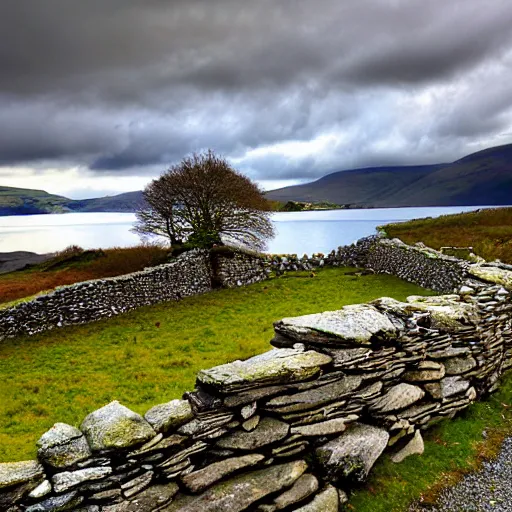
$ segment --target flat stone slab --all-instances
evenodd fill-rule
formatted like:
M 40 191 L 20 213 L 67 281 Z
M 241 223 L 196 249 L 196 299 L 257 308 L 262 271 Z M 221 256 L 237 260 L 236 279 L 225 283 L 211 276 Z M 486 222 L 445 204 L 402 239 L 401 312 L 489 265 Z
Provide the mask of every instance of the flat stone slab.
M 36 461 L 32 460 L 30 461 L 26 461 L 10 463 L 0 463 L 0 489 L 1 489 L 25 483 L 43 477 L 44 473 L 44 469 L 42 465 Z
M 178 485 L 174 482 L 164 484 L 154 485 L 144 490 L 134 497 L 128 502 L 125 501 L 121 503 L 102 507 L 102 512 L 152 512 L 169 503 L 172 498 L 178 493 L 179 489 Z
M 276 506 L 276 510 L 281 510 L 304 500 L 318 490 L 319 484 L 317 478 L 311 474 L 304 474 L 295 482 L 291 489 L 288 490 L 274 499 L 274 503 Z
M 114 449 L 125 448 L 144 443 L 157 435 L 151 425 L 139 415 L 122 405 L 118 401 L 114 401 L 109 404 L 95 411 L 87 416 L 82 423 L 81 428 L 87 439 L 90 447 L 94 451 L 109 449 Z
M 512 271 L 498 268 L 499 267 L 491 267 L 485 266 L 473 265 L 469 267 L 468 273 L 469 274 L 485 281 L 486 281 L 502 285 L 508 290 L 512 290 Z
M 326 480 L 335 483 L 350 479 L 360 482 L 365 480 L 375 462 L 387 446 L 389 435 L 386 430 L 371 425 L 359 424 L 354 424 L 351 428 L 337 438 L 317 448 L 315 454 L 319 466 L 324 474 Z
M 38 450 L 38 459 L 55 468 L 63 468 L 71 466 L 81 461 L 88 459 L 92 454 L 86 439 L 82 432 L 77 428 L 67 424 L 61 423 L 57 423 L 40 437 L 37 442 Z
M 64 492 L 82 483 L 95 480 L 99 480 L 106 477 L 112 473 L 112 468 L 108 467 L 93 467 L 70 472 L 66 471 L 55 474 L 52 479 L 55 492 L 59 493 Z
M 312 351 L 305 351 L 294 349 L 275 349 L 244 361 L 236 361 L 206 370 L 201 370 L 197 376 L 198 381 L 213 388 L 220 393 L 227 394 L 250 388 L 272 384 L 298 382 L 311 378 L 318 374 L 322 366 L 329 364 L 332 360 L 329 356 Z
M 181 495 L 169 505 L 160 510 L 168 512 L 242 512 L 256 502 L 269 495 L 291 487 L 298 478 L 306 471 L 307 465 L 304 461 L 299 460 L 243 474 L 223 482 L 212 487 L 199 496 L 189 496 Z
M 403 409 L 415 403 L 425 396 L 425 392 L 417 386 L 404 383 L 401 383 L 389 389 L 386 394 L 374 402 L 370 407 L 370 411 L 378 413 L 384 413 Z
M 398 333 L 398 329 L 387 316 L 371 305 L 362 304 L 346 306 L 340 310 L 283 319 L 274 324 L 275 331 L 282 337 L 289 338 L 291 343 L 302 342 L 323 345 L 333 345 L 345 343 L 360 345 L 371 345 L 370 341 L 374 335 L 384 339 L 395 337 Z
M 274 398 L 267 402 L 263 408 L 265 410 L 279 411 L 281 413 L 287 413 L 300 411 L 310 409 L 337 400 L 342 399 L 360 386 L 363 379 L 359 376 L 347 376 L 338 381 L 305 391 L 290 395 Z
M 182 478 L 182 482 L 187 489 L 194 494 L 202 491 L 224 477 L 234 472 L 244 468 L 252 466 L 265 459 L 264 455 L 256 454 L 245 455 L 245 456 L 229 458 L 209 465 L 204 468 L 186 475 Z
M 262 419 L 254 430 L 250 431 L 239 430 L 222 438 L 217 442 L 216 446 L 224 449 L 247 450 L 247 451 L 254 450 L 283 439 L 288 435 L 290 429 L 289 425 L 276 419 L 267 417 Z
M 321 422 L 292 427 L 290 432 L 293 434 L 298 434 L 307 437 L 313 437 L 329 435 L 340 433 L 346 430 L 349 423 L 356 420 L 358 417 L 354 415 L 349 418 L 337 418 Z
M 172 429 L 177 428 L 191 420 L 194 416 L 190 403 L 186 400 L 180 400 L 176 399 L 166 403 L 157 405 L 148 410 L 144 416 L 145 420 L 151 425 L 156 432 L 167 432 Z

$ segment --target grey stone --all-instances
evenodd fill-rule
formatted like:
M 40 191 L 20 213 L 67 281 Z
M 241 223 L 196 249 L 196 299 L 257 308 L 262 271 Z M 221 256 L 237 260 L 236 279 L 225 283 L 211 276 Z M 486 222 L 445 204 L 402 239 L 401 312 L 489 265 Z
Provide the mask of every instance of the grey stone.
M 312 437 L 329 435 L 345 431 L 347 427 L 347 423 L 354 421 L 359 417 L 353 416 L 350 418 L 336 418 L 322 422 L 316 423 L 293 427 L 291 429 L 291 434 L 298 434 L 307 437 Z
M 147 471 L 141 475 L 121 485 L 122 490 L 125 497 L 129 498 L 137 494 L 150 485 L 154 475 L 154 471 Z
M 108 467 L 97 467 L 95 468 L 87 468 L 71 472 L 67 471 L 61 472 L 56 474 L 52 477 L 52 481 L 55 492 L 59 493 L 64 492 L 82 483 L 94 480 L 101 480 L 112 473 L 112 468 Z
M 82 423 L 81 428 L 87 439 L 90 447 L 94 451 L 109 449 L 127 448 L 135 445 L 143 443 L 156 436 L 156 433 L 149 423 L 143 419 L 140 415 L 123 406 L 118 401 L 114 401 L 109 404 L 95 411 L 87 416 Z
M 287 413 L 305 410 L 343 398 L 360 386 L 362 379 L 360 376 L 347 376 L 341 380 L 302 392 L 275 398 L 266 403 L 263 409 L 268 410 L 277 411 L 281 413 Z
M 307 467 L 305 461 L 300 460 L 280 465 L 272 466 L 264 469 L 242 474 L 212 487 L 199 496 L 188 496 L 182 495 L 162 510 L 166 512 L 242 512 L 255 503 L 267 496 L 278 492 L 291 486 L 305 471 Z
M 258 415 L 254 415 L 247 420 L 242 424 L 242 428 L 247 431 L 253 431 L 258 425 L 260 421 L 260 416 Z
M 382 413 L 399 410 L 407 407 L 415 403 L 424 397 L 425 393 L 422 389 L 416 386 L 404 383 L 402 383 L 392 387 L 385 395 L 384 395 L 373 403 L 370 407 L 370 411 Z
M 477 366 L 475 359 L 471 357 L 452 358 L 448 359 L 444 362 L 446 370 L 446 375 L 459 375 L 467 372 L 471 370 Z
M 395 453 L 391 456 L 391 460 L 395 463 L 399 463 L 409 456 L 415 454 L 421 455 L 424 451 L 424 444 L 423 439 L 419 430 L 416 430 L 414 437 L 402 448 Z
M 337 489 L 331 485 L 329 485 L 323 490 L 317 494 L 311 502 L 301 507 L 294 510 L 294 512 L 338 512 L 339 508 L 339 497 Z
M 131 500 L 121 503 L 102 507 L 102 512 L 153 512 L 168 504 L 179 491 L 178 485 L 174 482 L 171 482 L 167 484 L 155 485 L 148 488 L 141 492 Z
M 188 474 L 181 479 L 185 487 L 192 493 L 197 493 L 202 491 L 216 482 L 236 471 L 248 467 L 252 466 L 262 461 L 265 457 L 259 454 L 248 455 L 226 459 L 209 465 L 202 469 Z
M 145 420 L 151 425 L 156 432 L 161 432 L 165 433 L 172 429 L 177 428 L 191 420 L 194 416 L 190 404 L 187 400 L 174 400 L 163 404 L 157 405 L 148 410 L 144 416 Z
M 281 510 L 302 501 L 317 491 L 319 486 L 317 478 L 311 474 L 304 474 L 297 480 L 291 488 L 274 499 L 274 503 L 276 506 L 276 510 Z
M 78 495 L 76 491 L 74 491 L 69 493 L 55 497 L 51 497 L 39 503 L 30 506 L 25 509 L 25 512 L 61 512 L 73 510 L 83 502 L 83 497 Z
M 290 429 L 289 425 L 273 418 L 266 417 L 261 420 L 256 429 L 250 432 L 242 431 L 237 431 L 217 441 L 216 447 L 225 449 L 248 450 L 254 450 L 285 438 L 287 436 Z
M 469 387 L 471 383 L 457 376 L 453 376 L 451 377 L 447 377 L 438 383 L 430 383 L 425 385 L 425 389 L 436 399 L 444 399 L 465 392 Z
M 37 442 L 38 450 L 38 459 L 55 468 L 64 468 L 72 466 L 77 463 L 88 459 L 92 454 L 86 439 L 81 431 L 75 427 L 62 423 L 55 423 L 52 428 L 45 432 Z
M 318 463 L 328 481 L 335 483 L 348 478 L 360 482 L 364 481 L 375 462 L 386 447 L 390 435 L 383 429 L 363 424 L 354 424 L 351 428 L 335 439 L 317 448 L 315 454 Z
M 469 274 L 483 280 L 501 285 L 508 290 L 512 290 L 512 271 L 490 266 L 471 265 L 469 268 Z
M 445 375 L 445 366 L 441 363 L 430 361 L 421 361 L 418 365 L 417 369 L 410 371 L 405 373 L 403 377 L 405 381 L 410 382 L 423 382 L 434 381 L 442 379 Z
M 369 345 L 372 337 L 390 338 L 398 335 L 398 330 L 386 315 L 382 314 L 378 309 L 370 305 L 363 304 L 346 306 L 340 310 L 283 319 L 275 324 L 275 332 L 294 341 L 305 341 L 318 344 L 334 345 L 346 342 L 362 345 Z
M 280 383 L 298 382 L 311 378 L 319 373 L 321 367 L 331 362 L 331 357 L 312 351 L 304 351 L 293 349 L 274 349 L 263 354 L 244 361 L 237 361 L 210 369 L 200 371 L 197 376 L 198 381 L 214 388 L 220 393 L 227 393 L 252 387 Z
M 51 483 L 47 480 L 45 480 L 30 492 L 29 497 L 34 499 L 38 499 L 48 494 L 52 491 Z
M 0 463 L 0 489 L 1 489 L 24 483 L 34 481 L 44 476 L 44 467 L 36 461 L 30 461 Z
M 256 401 L 241 408 L 241 414 L 242 418 L 246 420 L 250 418 L 250 417 L 254 415 L 257 409 L 257 403 Z

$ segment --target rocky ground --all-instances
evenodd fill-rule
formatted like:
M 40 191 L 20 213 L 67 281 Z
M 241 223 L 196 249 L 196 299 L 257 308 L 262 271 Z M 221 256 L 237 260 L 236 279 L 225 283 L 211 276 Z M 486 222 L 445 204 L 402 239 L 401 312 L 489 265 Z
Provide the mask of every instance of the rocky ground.
M 29 265 L 42 263 L 52 257 L 51 253 L 42 255 L 25 251 L 17 251 L 15 252 L 0 252 L 0 274 L 14 271 L 22 269 L 26 266 Z
M 463 480 L 453 487 L 447 489 L 442 493 L 434 507 L 415 504 L 410 508 L 409 512 L 459 512 L 485 512 L 489 511 L 496 512 L 512 512 L 512 437 L 505 440 L 499 455 L 495 460 L 484 463 L 480 471 L 467 475 Z

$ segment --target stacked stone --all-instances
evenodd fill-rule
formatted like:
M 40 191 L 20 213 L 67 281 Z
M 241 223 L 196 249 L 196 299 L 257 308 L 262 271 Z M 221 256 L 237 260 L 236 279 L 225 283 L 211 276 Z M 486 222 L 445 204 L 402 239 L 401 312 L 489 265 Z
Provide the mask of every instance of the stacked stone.
M 221 256 L 218 260 L 219 263 L 218 274 L 222 282 L 223 286 L 230 288 L 238 286 L 249 285 L 267 279 L 269 275 L 270 271 L 265 264 L 265 260 L 263 257 L 239 252 L 234 252 L 230 257 Z
M 422 431 L 442 419 L 452 417 L 477 398 L 497 388 L 499 376 L 512 365 L 511 298 L 512 272 L 502 269 L 490 271 L 475 267 L 459 294 L 436 297 L 411 297 L 404 303 L 386 297 L 364 305 L 347 306 L 338 311 L 283 319 L 275 324 L 274 349 L 261 355 L 199 372 L 195 391 L 178 400 L 156 406 L 141 417 L 115 401 L 88 416 L 79 429 L 58 423 L 38 440 L 38 461 L 0 465 L 0 510 L 38 512 L 63 510 L 100 511 L 246 511 L 336 511 L 346 502 L 351 486 L 365 480 L 376 460 L 387 450 L 395 463 L 423 450 Z
M 209 291 L 211 287 L 210 268 L 206 251 L 192 251 L 182 255 L 175 262 L 117 277 L 89 281 L 58 288 L 53 292 L 35 299 L 7 309 L 0 310 L 0 339 L 25 334 L 33 334 L 65 325 L 86 323 L 120 314 L 142 306 L 172 300 Z

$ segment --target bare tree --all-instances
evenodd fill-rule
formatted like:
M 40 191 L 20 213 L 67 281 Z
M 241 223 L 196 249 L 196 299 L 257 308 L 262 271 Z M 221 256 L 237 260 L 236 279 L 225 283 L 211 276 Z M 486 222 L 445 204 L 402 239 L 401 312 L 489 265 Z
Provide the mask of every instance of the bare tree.
M 179 164 L 173 166 L 146 187 L 143 193 L 146 204 L 136 212 L 137 220 L 134 231 L 144 237 L 156 235 L 168 238 L 171 245 L 186 241 L 197 246 L 208 247 L 214 244 L 229 241 L 258 250 L 264 249 L 267 241 L 275 235 L 271 219 L 271 206 L 257 185 L 237 171 L 226 160 L 209 151 L 204 153 L 195 154 L 182 160 Z

